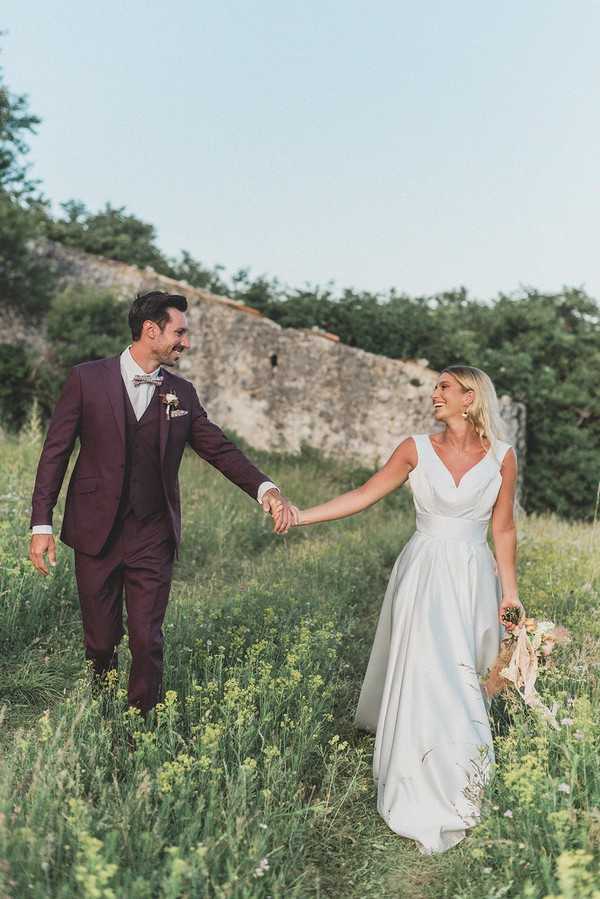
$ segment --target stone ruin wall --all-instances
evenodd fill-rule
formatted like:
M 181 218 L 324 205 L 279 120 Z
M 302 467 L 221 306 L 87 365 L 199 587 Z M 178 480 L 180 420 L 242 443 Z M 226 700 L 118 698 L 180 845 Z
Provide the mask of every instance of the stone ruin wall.
M 251 308 L 159 274 L 50 243 L 43 250 L 57 265 L 63 285 L 81 283 L 114 290 L 125 301 L 131 301 L 138 292 L 157 289 L 187 295 L 192 346 L 180 363 L 181 374 L 193 382 L 210 417 L 226 430 L 233 430 L 258 449 L 296 453 L 304 443 L 330 456 L 354 460 L 369 467 L 383 463 L 406 435 L 432 431 L 430 395 L 437 375 L 421 361 L 398 361 L 350 347 L 318 331 L 283 328 Z M 522 464 L 525 452 L 525 408 L 504 396 L 500 401 L 510 440 L 516 447 Z

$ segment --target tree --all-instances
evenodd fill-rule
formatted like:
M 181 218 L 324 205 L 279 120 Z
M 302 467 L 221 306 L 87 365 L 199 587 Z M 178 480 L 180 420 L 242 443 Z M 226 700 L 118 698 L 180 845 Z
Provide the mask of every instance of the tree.
M 35 240 L 40 234 L 42 221 L 45 215 L 45 204 L 38 191 L 38 183 L 30 177 L 29 166 L 26 157 L 29 148 L 27 138 L 35 133 L 40 119 L 29 111 L 27 96 L 11 94 L 3 80 L 3 73 L 0 68 L 0 303 L 28 316 L 45 312 L 54 286 L 53 274 L 48 262 L 35 253 Z
M 109 203 L 102 209 L 97 212 L 92 212 L 87 209 L 84 203 L 78 200 L 70 200 L 61 204 L 63 216 L 55 220 L 49 219 L 47 223 L 47 234 L 49 238 L 83 251 L 121 261 L 144 268 L 150 266 L 159 272 L 169 275 L 173 274 L 169 261 L 156 246 L 156 231 L 154 226 L 127 212 L 124 207 L 114 207 Z
M 193 286 L 206 289 L 214 293 L 224 294 L 229 291 L 221 277 L 222 267 L 211 269 L 206 267 L 185 250 L 176 258 L 168 258 L 157 246 L 155 227 L 130 213 L 126 212 L 125 207 L 114 207 L 109 203 L 97 212 L 91 212 L 81 200 L 70 200 L 61 204 L 62 217 L 46 220 L 46 234 L 51 239 L 71 247 L 143 268 L 149 266 L 160 273 L 176 279 L 186 281 Z
M 3 71 L 0 67 L 0 190 L 15 199 L 28 200 L 36 196 L 38 182 L 29 177 L 29 165 L 25 158 L 29 150 L 27 139 L 29 135 L 34 135 L 41 120 L 28 109 L 28 98 L 24 95 L 13 95 L 4 83 Z
M 509 393 L 527 405 L 527 464 L 525 470 L 525 500 L 528 511 L 542 512 L 552 510 L 564 517 L 592 518 L 600 473 L 600 393 L 597 382 L 600 369 L 600 309 L 595 301 L 580 290 L 566 289 L 560 293 L 547 295 L 532 291 L 520 299 L 502 297 L 487 313 L 487 323 L 478 355 L 480 365 L 490 373 L 500 391 Z
M 187 251 L 183 250 L 179 259 L 170 260 L 171 275 L 178 280 L 185 281 L 192 286 L 206 290 L 216 294 L 225 295 L 231 293 L 222 278 L 223 266 L 217 266 L 213 269 L 207 268 Z

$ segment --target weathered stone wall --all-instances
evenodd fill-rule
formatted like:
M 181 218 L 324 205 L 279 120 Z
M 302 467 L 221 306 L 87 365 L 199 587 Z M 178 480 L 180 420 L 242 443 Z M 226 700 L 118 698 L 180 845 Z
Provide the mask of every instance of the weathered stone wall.
M 193 381 L 210 416 L 225 429 L 233 429 L 257 449 L 297 452 L 304 443 L 329 455 L 354 459 L 368 466 L 383 462 L 406 435 L 432 431 L 430 395 L 437 375 L 422 362 L 394 360 L 343 345 L 317 332 L 287 329 L 240 304 L 155 273 L 51 244 L 44 251 L 56 261 L 63 283 L 84 283 L 112 289 L 127 302 L 138 292 L 156 288 L 187 295 L 192 347 L 181 362 L 181 373 Z M 501 406 L 511 439 L 524 459 L 524 408 L 504 396 Z

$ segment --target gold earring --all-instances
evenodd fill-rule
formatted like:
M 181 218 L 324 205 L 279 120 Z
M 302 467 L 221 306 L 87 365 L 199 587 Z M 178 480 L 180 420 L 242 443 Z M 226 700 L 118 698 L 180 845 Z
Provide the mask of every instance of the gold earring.
M 468 409 L 464 409 L 462 413 L 463 418 L 467 419 L 469 417 L 469 413 Z

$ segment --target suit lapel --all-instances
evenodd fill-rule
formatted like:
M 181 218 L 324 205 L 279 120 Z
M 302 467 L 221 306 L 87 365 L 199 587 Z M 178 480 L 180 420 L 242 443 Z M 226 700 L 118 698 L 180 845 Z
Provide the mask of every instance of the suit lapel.
M 105 387 L 108 394 L 112 409 L 123 446 L 125 446 L 125 410 L 124 401 L 123 384 L 120 367 L 120 357 L 118 356 L 106 360 L 105 365 L 107 369 L 107 376 L 105 382 Z
M 170 427 L 170 419 L 166 414 L 166 408 L 159 397 L 159 435 L 161 468 L 163 463 Z M 156 388 L 158 392 L 163 394 L 171 392 L 171 378 L 169 372 L 162 367 L 159 373 L 163 378 L 163 383 L 160 388 Z

